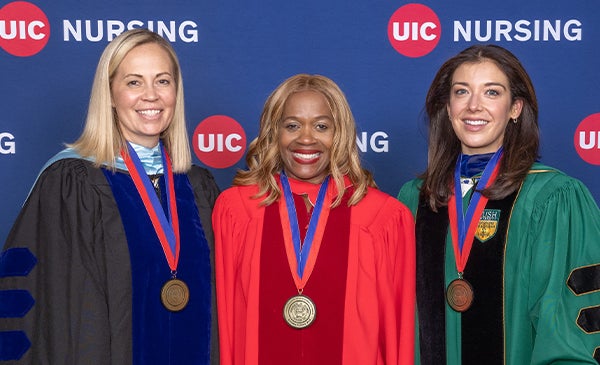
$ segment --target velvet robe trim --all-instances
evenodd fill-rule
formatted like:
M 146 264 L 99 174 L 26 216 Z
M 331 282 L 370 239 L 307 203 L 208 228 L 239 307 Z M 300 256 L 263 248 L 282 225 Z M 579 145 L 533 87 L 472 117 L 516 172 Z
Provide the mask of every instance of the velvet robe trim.
M 444 272 L 446 237 L 448 230 L 448 214 L 447 207 L 439 208 L 437 213 L 432 211 L 424 200 L 420 200 L 417 212 L 416 223 L 416 294 L 419 331 L 420 359 L 422 365 L 436 365 L 446 363 L 446 347 L 445 336 L 446 332 L 445 319 L 445 309 L 446 305 Z
M 185 174 L 174 174 L 174 180 L 181 235 L 180 257 L 176 276 L 185 282 L 191 291 L 188 305 L 181 312 L 170 312 L 163 307 L 160 298 L 160 291 L 165 282 L 171 278 L 170 270 L 160 243 L 133 182 L 128 174 L 120 172 L 113 172 L 103 169 L 117 203 L 127 238 L 131 258 L 132 304 L 132 335 L 134 364 L 158 363 L 163 364 L 208 364 L 210 359 L 211 293 L 209 247 L 203 231 L 190 182 Z M 161 201 L 166 201 L 164 180 L 161 176 Z
M 497 201 L 489 200 L 485 208 L 489 211 L 500 211 L 495 234 L 483 242 L 475 238 L 463 276 L 473 286 L 475 295 L 473 305 L 461 315 L 462 331 L 462 364 L 496 363 L 504 364 L 504 305 L 503 301 L 504 279 L 504 255 L 510 217 L 518 192 L 515 192 L 504 199 Z M 446 300 L 445 296 L 446 282 L 444 273 L 445 259 L 446 251 L 446 240 L 449 226 L 447 207 L 440 208 L 437 213 L 432 211 L 422 198 L 419 202 L 416 222 L 417 250 L 417 301 L 419 324 L 421 365 L 446 363 L 446 329 L 445 322 Z
M 316 306 L 316 319 L 312 325 L 303 329 L 295 329 L 286 324 L 283 317 L 283 308 L 286 301 L 297 293 L 287 259 L 278 203 L 266 206 L 261 250 L 259 324 L 259 364 L 285 364 L 289 365 L 320 364 L 342 364 L 344 313 L 346 290 L 350 217 L 350 209 L 347 205 L 347 201 L 354 189 L 349 189 L 344 196 L 342 203 L 330 212 L 315 267 L 305 288 L 303 293 L 312 299 Z M 298 216 L 298 221 L 302 240 L 304 238 L 310 217 L 306 210 L 303 198 L 299 195 L 293 194 Z

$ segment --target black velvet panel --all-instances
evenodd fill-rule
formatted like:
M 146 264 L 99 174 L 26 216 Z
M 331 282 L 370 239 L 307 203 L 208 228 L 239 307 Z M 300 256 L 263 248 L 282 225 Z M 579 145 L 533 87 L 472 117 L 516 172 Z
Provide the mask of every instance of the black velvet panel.
M 416 256 L 417 272 L 416 285 L 421 365 L 437 365 L 446 363 L 445 328 L 445 296 L 444 273 L 445 241 L 448 228 L 448 215 L 446 206 L 434 213 L 421 199 L 418 208 L 416 222 Z
M 594 352 L 593 357 L 595 359 L 598 364 L 600 364 L 600 348 L 596 348 Z
M 483 242 L 475 238 L 471 250 L 464 273 L 464 278 L 474 287 L 474 301 L 471 307 L 462 314 L 462 360 L 463 365 L 472 364 L 504 364 L 503 282 L 504 254 L 510 215 L 517 193 L 515 192 L 503 200 L 497 201 L 488 201 L 485 209 L 499 211 L 499 218 L 494 235 Z
M 573 271 L 569 277 L 567 283 L 570 289 L 577 295 L 581 295 L 586 294 L 600 290 L 600 263 L 595 265 L 578 268 Z
M 463 276 L 474 287 L 475 295 L 474 303 L 462 316 L 462 364 L 504 364 L 503 312 L 503 283 L 504 251 L 510 215 L 517 192 L 500 201 L 489 201 L 485 209 L 500 211 L 499 219 L 493 235 L 481 242 L 476 238 Z M 419 319 L 420 349 L 421 364 L 446 364 L 446 341 L 445 310 L 446 306 L 444 273 L 445 261 L 445 243 L 449 224 L 447 207 L 441 208 L 436 214 L 421 200 L 417 212 L 416 226 L 417 246 L 417 303 Z
M 591 307 L 589 308 L 585 308 L 581 310 L 577 319 L 577 324 L 587 333 L 593 333 L 600 332 L 600 307 Z

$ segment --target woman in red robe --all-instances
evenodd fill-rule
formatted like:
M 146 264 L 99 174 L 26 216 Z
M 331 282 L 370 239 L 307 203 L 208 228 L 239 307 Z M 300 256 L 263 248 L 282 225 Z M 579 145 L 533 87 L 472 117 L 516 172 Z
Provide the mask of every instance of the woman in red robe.
M 361 167 L 356 141 L 355 122 L 344 94 L 332 80 L 322 76 L 300 74 L 287 79 L 267 98 L 261 118 L 259 136 L 251 143 L 247 156 L 248 169 L 237 173 L 232 186 L 218 197 L 214 210 L 217 299 L 222 364 L 328 364 L 412 364 L 414 351 L 415 276 L 414 221 L 408 209 L 394 198 L 378 190 L 370 173 Z

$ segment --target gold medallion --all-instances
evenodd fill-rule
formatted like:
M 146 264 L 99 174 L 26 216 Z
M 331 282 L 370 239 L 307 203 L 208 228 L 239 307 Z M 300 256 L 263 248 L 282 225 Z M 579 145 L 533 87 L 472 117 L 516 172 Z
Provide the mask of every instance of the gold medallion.
M 185 308 L 189 300 L 189 289 L 187 285 L 181 280 L 177 279 L 171 279 L 164 284 L 161 290 L 161 300 L 166 309 L 170 311 L 175 312 L 180 311 Z
M 313 301 L 308 297 L 304 295 L 297 295 L 290 298 L 286 303 L 283 310 L 283 315 L 287 324 L 296 329 L 302 329 L 311 325 L 314 321 L 316 317 L 316 307 Z
M 472 287 L 469 282 L 463 279 L 454 279 L 448 286 L 446 293 L 446 297 L 448 303 L 452 309 L 458 312 L 464 312 L 469 309 L 472 304 L 474 297 L 474 291 Z

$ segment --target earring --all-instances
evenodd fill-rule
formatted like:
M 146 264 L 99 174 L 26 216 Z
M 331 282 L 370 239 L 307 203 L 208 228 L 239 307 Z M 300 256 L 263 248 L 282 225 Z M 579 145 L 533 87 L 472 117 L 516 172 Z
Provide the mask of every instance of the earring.
M 517 118 L 513 118 L 513 123 L 516 124 L 518 123 L 518 119 Z

